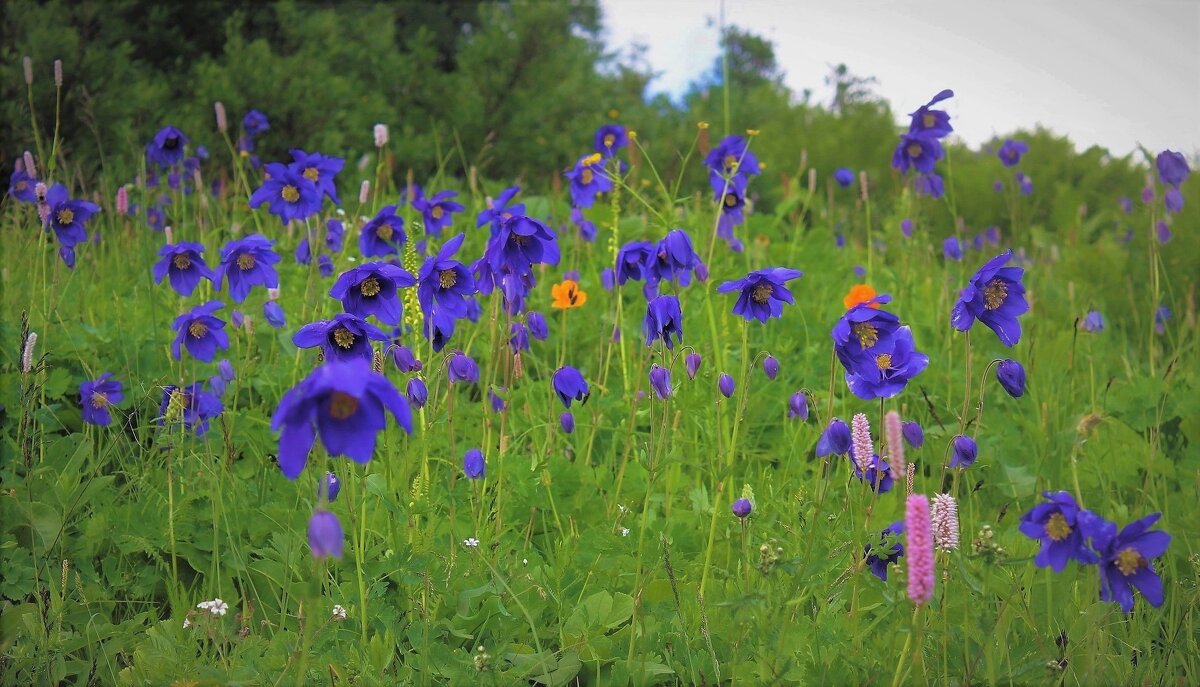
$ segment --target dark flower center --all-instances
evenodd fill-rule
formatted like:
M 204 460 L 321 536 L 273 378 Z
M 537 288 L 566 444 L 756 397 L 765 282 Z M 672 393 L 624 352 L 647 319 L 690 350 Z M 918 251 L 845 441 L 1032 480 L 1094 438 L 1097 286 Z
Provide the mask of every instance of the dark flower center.
M 875 360 L 877 367 L 881 370 L 887 370 L 891 368 L 892 360 L 892 356 L 889 354 L 880 354 L 876 356 Z
M 208 328 L 205 323 L 198 321 L 194 321 L 188 326 L 188 331 L 191 336 L 195 338 L 203 338 L 208 332 Z
M 253 268 L 256 263 L 254 256 L 249 253 L 241 253 L 237 259 L 236 264 L 242 270 L 248 270 Z
M 376 234 L 379 239 L 386 241 L 390 241 L 393 234 L 393 228 L 387 224 L 381 224 L 376 230 Z
M 302 174 L 304 178 L 315 183 L 319 180 L 319 170 L 314 167 L 309 167 L 304 170 Z
M 725 206 L 730 207 L 734 207 L 737 203 L 737 197 L 734 193 L 725 194 L 724 201 Z
M 990 281 L 984 289 L 984 306 L 986 310 L 996 310 L 1002 305 L 1008 294 L 1008 287 L 1007 283 L 997 278 Z
M 439 205 L 435 205 L 431 210 L 430 215 L 435 219 L 441 219 L 444 214 L 443 208 Z
M 299 190 L 294 186 L 289 184 L 283 186 L 281 192 L 281 197 L 286 201 L 290 203 L 294 203 L 298 201 L 300 197 Z
M 439 284 L 441 288 L 446 289 L 450 288 L 456 285 L 457 281 L 457 272 L 453 269 L 445 269 L 440 272 L 439 277 Z
M 72 209 L 68 208 L 65 208 L 58 211 L 57 216 L 57 220 L 60 225 L 68 225 L 73 223 L 74 219 L 74 213 Z
M 581 181 L 584 185 L 591 184 L 594 176 L 592 171 L 586 168 L 582 170 L 580 177 Z
M 346 393 L 338 391 L 333 391 L 330 397 L 330 415 L 335 419 L 340 420 L 344 420 L 354 415 L 358 408 L 359 402 L 356 398 Z
M 933 127 L 936 121 L 935 116 L 931 113 L 927 112 L 922 115 L 922 123 L 923 127 L 927 129 Z
M 174 150 L 179 147 L 180 142 L 177 137 L 168 137 L 164 142 L 162 146 L 164 150 Z
M 173 263 L 176 268 L 180 270 L 187 270 L 191 265 L 191 261 L 189 256 L 185 254 L 176 254 L 173 259 Z
M 907 146 L 906 150 L 909 156 L 913 158 L 921 157 L 920 156 L 922 153 L 922 147 L 917 143 L 911 143 Z
M 1118 553 L 1115 560 L 1115 564 L 1121 573 L 1125 576 L 1133 575 L 1139 568 L 1147 566 L 1148 562 L 1137 550 L 1132 547 L 1127 547 Z
M 529 241 L 529 237 L 517 234 L 513 234 L 511 240 L 515 245 L 519 247 L 523 247 L 527 245 Z
M 754 287 L 751 293 L 751 297 L 754 302 L 761 304 L 765 304 L 769 299 L 773 292 L 774 288 L 772 284 L 766 283 L 760 283 Z
M 338 346 L 344 349 L 348 349 L 355 343 L 355 335 L 346 328 L 344 327 L 338 327 L 333 334 L 333 340 Z
M 26 181 L 22 180 L 23 181 L 18 181 L 15 185 L 15 190 L 22 191 L 26 189 L 28 185 Z
M 109 401 L 105 393 L 94 391 L 90 400 L 91 406 L 95 409 L 100 409 L 108 405 Z
M 380 284 L 376 276 L 372 275 L 361 283 L 359 287 L 361 294 L 366 297 L 372 297 L 378 294 L 381 290 Z
M 1045 524 L 1044 529 L 1045 533 L 1052 541 L 1059 542 L 1064 540 L 1072 533 L 1072 529 L 1061 512 L 1057 512 L 1052 514 Z
M 852 325 L 852 332 L 857 338 L 862 348 L 865 349 L 869 348 L 878 342 L 878 331 L 876 327 L 868 323 L 865 322 Z

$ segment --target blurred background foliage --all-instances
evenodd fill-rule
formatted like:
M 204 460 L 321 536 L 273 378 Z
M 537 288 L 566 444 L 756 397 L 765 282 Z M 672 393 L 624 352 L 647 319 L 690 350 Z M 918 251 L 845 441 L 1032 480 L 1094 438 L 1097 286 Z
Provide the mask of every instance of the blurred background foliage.
M 129 179 L 137 172 L 142 145 L 161 127 L 172 123 L 217 154 L 226 154 L 215 129 L 213 102 L 224 102 L 233 128 L 250 108 L 266 112 L 272 125 L 256 151 L 265 160 L 283 159 L 292 146 L 347 158 L 351 168 L 373 150 L 372 126 L 389 124 L 396 163 L 422 181 L 439 171 L 462 179 L 473 165 L 484 178 L 517 179 L 544 189 L 589 149 L 594 128 L 613 119 L 633 129 L 664 174 L 674 174 L 697 134 L 697 122 L 710 121 L 713 140 L 726 132 L 722 66 L 719 62 L 678 100 L 648 93 L 653 74 L 637 48 L 614 54 L 603 45 L 603 16 L 597 0 L 473 2 L 307 3 L 294 1 L 214 0 L 163 3 L 150 0 L 10 0 L 3 5 L 0 71 L 0 155 L 8 164 L 33 144 L 21 57 L 32 56 L 37 81 L 51 81 L 53 60 L 62 58 L 66 77 L 61 113 L 62 151 L 87 187 L 101 168 Z M 769 40 L 730 26 L 723 35 L 728 58 L 730 130 L 760 129 L 757 147 L 768 169 L 754 189 L 760 208 L 770 209 L 793 183 L 807 184 L 807 168 L 817 169 L 822 194 L 835 167 L 846 166 L 868 173 L 873 195 L 898 193 L 903 183 L 888 166 L 898 130 L 898 113 L 872 93 L 873 80 L 837 63 L 825 80 L 830 102 L 816 102 L 812 90 L 789 91 Z M 1081 204 L 1115 213 L 1117 195 L 1136 196 L 1146 164 L 1144 154 L 1115 158 L 1099 147 L 1077 152 L 1069 140 L 1040 130 L 1009 133 L 1029 141 L 1030 152 L 1020 167 L 1038 190 L 1026 221 L 1053 227 L 1078 217 Z M 995 180 L 1012 178 L 985 145 L 981 152 L 959 147 L 951 150 L 955 191 L 967 226 L 980 229 L 1004 217 L 1007 199 L 991 190 Z M 54 129 L 54 89 L 34 88 L 34 111 L 44 132 Z M 704 188 L 703 167 L 692 163 L 683 189 Z M 896 103 L 901 115 L 923 103 Z

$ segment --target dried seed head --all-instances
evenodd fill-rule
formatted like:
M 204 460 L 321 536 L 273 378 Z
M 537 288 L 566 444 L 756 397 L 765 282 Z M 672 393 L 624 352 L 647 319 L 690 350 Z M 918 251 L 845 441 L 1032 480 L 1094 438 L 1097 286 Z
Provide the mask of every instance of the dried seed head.
M 61 59 L 56 59 L 54 62 L 54 77 L 56 88 L 61 89 L 63 84 L 63 65 Z

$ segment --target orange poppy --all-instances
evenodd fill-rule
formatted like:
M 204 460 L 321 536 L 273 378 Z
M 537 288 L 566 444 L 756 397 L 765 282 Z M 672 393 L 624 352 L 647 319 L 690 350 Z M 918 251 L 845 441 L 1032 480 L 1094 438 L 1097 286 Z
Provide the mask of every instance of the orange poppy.
M 551 287 L 551 293 L 553 300 L 552 307 L 559 309 L 566 309 L 579 307 L 585 304 L 587 299 L 587 294 L 579 289 L 579 285 L 574 281 L 568 279 Z
M 843 302 L 844 306 L 848 310 L 858 305 L 866 302 L 876 297 L 877 293 L 870 285 L 864 284 L 860 284 L 852 287 L 848 294 L 844 297 Z M 872 308 L 878 308 L 879 304 L 875 303 L 868 306 Z

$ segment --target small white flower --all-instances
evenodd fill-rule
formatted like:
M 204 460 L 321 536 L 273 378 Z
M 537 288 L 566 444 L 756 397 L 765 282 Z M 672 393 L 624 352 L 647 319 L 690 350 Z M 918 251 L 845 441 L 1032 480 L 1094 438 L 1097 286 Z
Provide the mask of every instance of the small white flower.
M 332 611 L 333 619 L 337 621 L 344 621 L 347 617 L 347 613 L 344 607 L 340 605 L 335 605 Z
M 218 598 L 210 601 L 205 601 L 197 604 L 197 608 L 208 611 L 212 616 L 224 616 L 228 610 L 228 606 L 225 602 Z
M 190 618 L 185 618 L 185 619 L 183 623 L 183 628 L 186 629 L 190 628 L 192 624 L 190 620 Z
M 528 565 L 528 559 L 526 558 L 525 557 L 522 561 L 523 565 L 526 566 Z
M 621 536 L 626 538 L 629 534 L 630 530 L 626 527 L 622 527 L 621 530 Z
M 469 547 L 478 547 L 479 543 L 479 540 L 473 537 L 463 540 L 463 545 Z
M 628 512 L 628 508 L 624 505 L 622 504 L 618 504 L 618 508 L 621 513 L 625 513 Z

